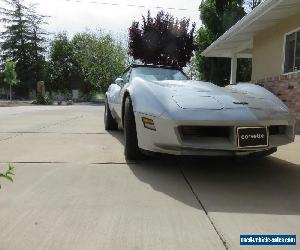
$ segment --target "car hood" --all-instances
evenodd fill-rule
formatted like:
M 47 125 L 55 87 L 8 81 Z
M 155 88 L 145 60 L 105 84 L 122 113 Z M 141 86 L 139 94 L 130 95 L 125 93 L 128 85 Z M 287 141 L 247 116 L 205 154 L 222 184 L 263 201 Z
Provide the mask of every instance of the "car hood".
M 220 87 L 208 82 L 194 81 L 188 80 L 186 81 L 162 81 L 152 82 L 154 85 L 159 86 L 159 91 L 166 91 L 170 98 L 182 109 L 197 109 L 218 110 L 225 109 L 248 108 L 262 109 L 277 110 L 282 108 L 277 104 L 275 104 L 272 100 L 268 100 L 267 98 L 255 96 L 248 93 L 244 91 L 240 91 L 228 88 Z

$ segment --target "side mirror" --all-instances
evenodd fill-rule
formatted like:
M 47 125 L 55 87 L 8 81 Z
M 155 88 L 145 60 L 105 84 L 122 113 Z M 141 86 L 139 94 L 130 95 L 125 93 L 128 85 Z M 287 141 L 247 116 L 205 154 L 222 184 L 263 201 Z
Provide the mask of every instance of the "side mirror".
M 119 85 L 121 88 L 124 84 L 124 80 L 122 78 L 118 78 L 115 80 L 115 84 Z

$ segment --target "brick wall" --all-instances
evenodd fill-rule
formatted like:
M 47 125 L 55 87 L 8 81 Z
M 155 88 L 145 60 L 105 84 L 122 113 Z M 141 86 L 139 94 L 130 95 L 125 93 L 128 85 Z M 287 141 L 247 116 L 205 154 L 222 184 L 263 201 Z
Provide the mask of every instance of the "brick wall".
M 258 80 L 255 82 L 261 84 L 267 89 L 279 97 L 289 108 L 291 110 L 295 112 L 297 116 L 297 128 L 296 130 L 299 135 L 300 133 L 300 72 L 297 72 L 289 74 Z

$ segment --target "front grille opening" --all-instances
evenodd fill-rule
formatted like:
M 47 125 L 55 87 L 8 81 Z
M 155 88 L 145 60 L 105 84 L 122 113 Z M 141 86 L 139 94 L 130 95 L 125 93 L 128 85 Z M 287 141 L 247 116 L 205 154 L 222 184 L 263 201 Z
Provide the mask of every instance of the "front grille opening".
M 269 126 L 269 134 L 272 135 L 284 135 L 286 133 L 287 127 L 288 126 L 282 125 L 272 125 L 274 126 Z
M 182 136 L 185 137 L 191 137 L 189 136 L 198 137 L 203 137 L 222 138 L 229 138 L 230 136 L 230 127 L 216 126 L 183 126 L 178 128 Z

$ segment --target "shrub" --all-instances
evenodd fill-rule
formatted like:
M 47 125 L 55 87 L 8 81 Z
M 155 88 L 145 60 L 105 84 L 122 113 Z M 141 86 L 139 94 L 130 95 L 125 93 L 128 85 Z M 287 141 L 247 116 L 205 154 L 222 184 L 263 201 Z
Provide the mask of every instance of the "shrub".
M 44 95 L 37 95 L 36 100 L 32 102 L 34 103 L 32 104 L 43 105 L 52 105 L 53 103 L 52 99 L 46 94 Z

